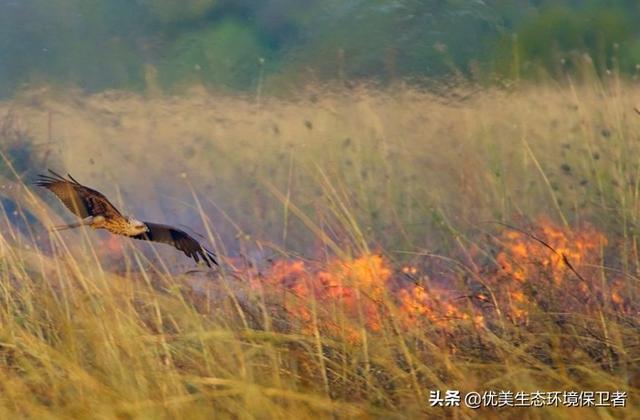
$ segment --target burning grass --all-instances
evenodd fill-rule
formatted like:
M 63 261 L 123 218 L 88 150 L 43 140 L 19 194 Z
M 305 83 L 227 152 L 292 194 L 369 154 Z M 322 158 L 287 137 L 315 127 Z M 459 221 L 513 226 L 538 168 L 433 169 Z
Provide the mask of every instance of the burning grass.
M 637 235 L 638 184 L 636 155 L 640 121 L 627 116 L 628 100 L 615 85 L 562 90 L 541 88 L 511 94 L 487 91 L 458 103 L 406 88 L 391 93 L 365 89 L 287 100 L 263 99 L 260 106 L 245 98 L 222 98 L 195 91 L 189 98 L 144 98 L 114 93 L 90 97 L 71 95 L 65 99 L 46 92 L 30 94 L 0 106 L 6 115 L 1 133 L 6 143 L 0 193 L 0 409 L 3 416 L 114 417 L 306 417 L 473 416 L 476 412 L 463 408 L 450 411 L 428 407 L 430 389 L 537 391 L 622 390 L 629 393 L 627 409 L 555 407 L 529 409 L 530 417 L 555 415 L 592 417 L 629 416 L 638 408 L 640 343 Z M 15 153 L 18 142 L 30 143 L 30 162 L 64 167 L 78 179 L 116 198 L 117 205 L 146 219 L 181 221 L 203 233 L 225 262 L 220 272 L 202 271 L 173 251 L 86 231 L 48 234 L 56 206 L 48 206 L 22 182 L 33 176 Z M 629 98 L 640 93 L 629 87 Z
M 476 262 L 481 271 L 466 278 L 463 287 L 452 286 L 463 272 L 453 269 L 440 278 L 427 259 L 418 265 L 395 265 L 385 256 L 370 253 L 347 259 L 332 258 L 323 262 L 281 258 L 260 269 L 250 266 L 225 273 L 172 274 L 150 264 L 136 248 L 117 249 L 140 264 L 120 274 L 110 272 L 65 250 L 58 235 L 50 239 L 57 244 L 51 257 L 9 244 L 5 237 L 2 243 L 1 335 L 2 406 L 6 413 L 37 415 L 50 412 L 63 416 L 149 416 L 206 417 L 212 413 L 260 413 L 267 409 L 270 415 L 389 415 L 399 410 L 408 415 L 433 414 L 426 403 L 429 389 L 594 389 L 623 388 L 636 395 L 639 304 L 623 300 L 625 293 L 617 278 L 602 277 L 600 268 L 588 269 L 591 261 L 597 261 L 606 243 L 603 234 L 591 227 L 573 231 L 545 221 L 535 227 L 536 240 L 529 235 L 503 228 L 497 232 L 495 263 Z M 539 244 L 543 240 L 581 272 L 579 279 L 552 250 Z

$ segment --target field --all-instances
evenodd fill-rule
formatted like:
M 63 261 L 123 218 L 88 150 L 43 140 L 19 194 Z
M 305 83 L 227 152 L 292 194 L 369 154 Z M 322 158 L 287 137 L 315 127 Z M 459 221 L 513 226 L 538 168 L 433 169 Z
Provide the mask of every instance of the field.
M 95 96 L 43 87 L 0 104 L 0 416 L 126 418 L 404 418 L 429 417 L 631 418 L 640 408 L 640 116 L 633 109 L 640 101 L 638 85 L 612 77 L 606 82 L 482 89 L 461 85 L 434 94 L 400 84 L 386 89 L 371 87 L 310 87 L 291 98 L 229 96 L 197 88 L 179 97 L 108 92 Z M 51 194 L 30 184 L 47 167 L 67 174 L 111 197 L 117 206 L 141 219 L 175 224 L 201 235 L 223 262 L 217 272 L 198 265 L 168 246 L 147 244 L 84 229 L 51 233 L 46 227 L 73 219 Z M 522 408 L 430 407 L 431 390 L 489 391 L 626 391 L 626 408 L 553 406 Z

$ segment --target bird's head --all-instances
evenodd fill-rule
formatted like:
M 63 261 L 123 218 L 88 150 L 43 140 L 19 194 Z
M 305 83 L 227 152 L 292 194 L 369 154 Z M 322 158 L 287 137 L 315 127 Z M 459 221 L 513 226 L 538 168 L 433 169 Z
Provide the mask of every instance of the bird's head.
M 130 236 L 135 236 L 144 233 L 148 232 L 149 230 L 147 226 L 144 222 L 138 220 L 132 217 L 127 217 L 128 223 L 128 230 L 127 234 Z

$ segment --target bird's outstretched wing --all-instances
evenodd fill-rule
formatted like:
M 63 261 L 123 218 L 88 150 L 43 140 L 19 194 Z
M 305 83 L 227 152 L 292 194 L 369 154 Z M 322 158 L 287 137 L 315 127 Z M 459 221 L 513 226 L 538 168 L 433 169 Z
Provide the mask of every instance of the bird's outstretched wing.
M 208 250 L 195 239 L 187 233 L 171 226 L 147 222 L 144 222 L 148 228 L 148 232 L 134 236 L 131 238 L 163 243 L 171 245 L 183 252 L 189 257 L 194 259 L 197 263 L 201 258 L 210 268 L 212 263 L 218 265 L 215 254 Z
M 53 176 L 45 175 L 39 175 L 35 184 L 48 189 L 56 195 L 70 211 L 83 219 L 92 216 L 121 216 L 121 213 L 109 201 L 102 193 L 82 185 L 68 174 L 68 180 L 50 169 L 49 171 Z

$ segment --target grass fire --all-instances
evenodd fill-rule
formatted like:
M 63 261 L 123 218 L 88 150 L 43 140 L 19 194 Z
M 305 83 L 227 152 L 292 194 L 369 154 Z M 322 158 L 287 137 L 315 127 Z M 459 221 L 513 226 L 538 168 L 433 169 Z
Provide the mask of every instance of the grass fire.
M 634 111 L 640 88 L 619 80 L 567 87 L 545 86 L 477 90 L 464 85 L 454 92 L 435 94 L 403 85 L 393 89 L 367 86 L 309 88 L 294 98 L 255 98 L 194 89 L 184 96 L 143 96 L 118 92 L 64 94 L 45 89 L 28 91 L 0 103 L 0 411 L 3 417 L 204 418 L 317 418 L 420 416 L 472 418 L 479 412 L 463 404 L 454 413 L 438 406 L 438 391 L 514 393 L 560 392 L 568 402 L 574 392 L 625 392 L 626 406 L 579 407 L 548 401 L 524 417 L 631 418 L 640 408 L 640 141 L 640 120 Z M 175 249 L 83 228 L 58 232 L 49 227 L 72 222 L 72 215 L 53 197 L 32 184 L 46 168 L 67 172 L 108 196 L 115 208 L 153 220 L 165 220 L 216 257 L 219 266 L 199 264 Z M 498 405 L 479 409 L 489 416 L 513 413 Z

